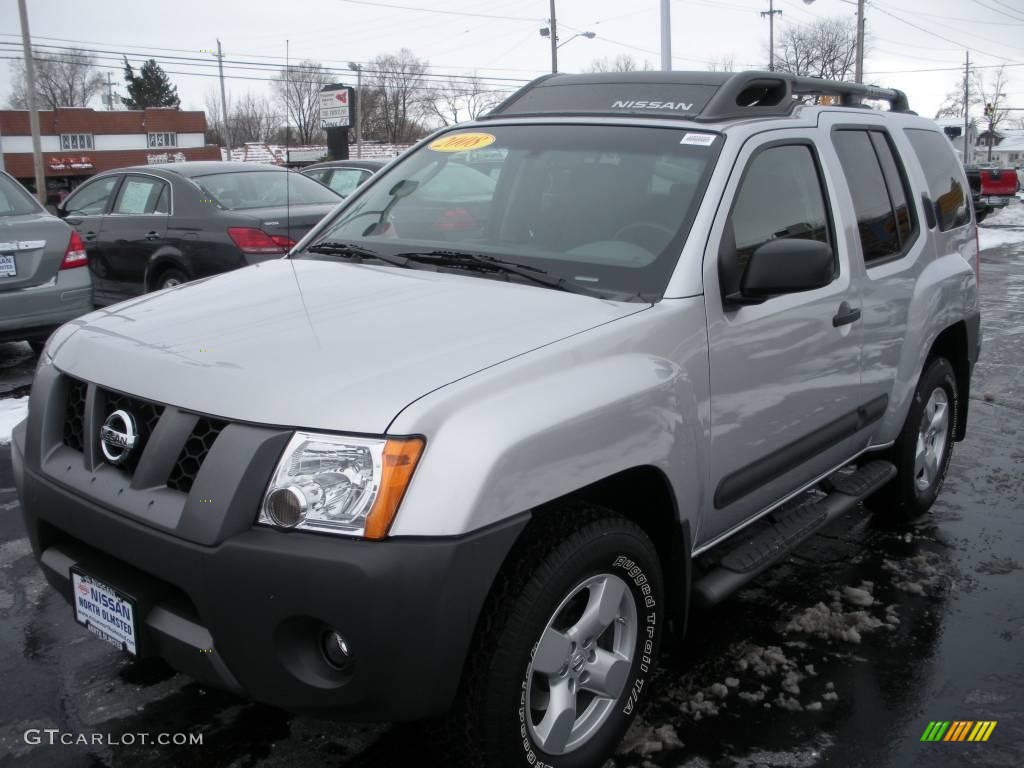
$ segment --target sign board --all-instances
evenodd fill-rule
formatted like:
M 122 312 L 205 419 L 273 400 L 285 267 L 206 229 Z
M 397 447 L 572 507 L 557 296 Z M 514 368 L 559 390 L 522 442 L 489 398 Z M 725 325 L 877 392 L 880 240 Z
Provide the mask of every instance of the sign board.
M 327 128 L 346 127 L 350 125 L 350 89 L 346 86 L 328 86 L 329 89 L 320 91 L 320 128 Z

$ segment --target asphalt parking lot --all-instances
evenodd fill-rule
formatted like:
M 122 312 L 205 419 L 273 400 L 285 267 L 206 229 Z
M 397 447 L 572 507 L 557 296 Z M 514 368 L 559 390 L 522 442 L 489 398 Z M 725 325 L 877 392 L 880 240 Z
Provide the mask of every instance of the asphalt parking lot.
M 858 509 L 807 543 L 796 554 L 710 614 L 692 616 L 688 641 L 664 655 L 655 694 L 627 737 L 613 765 L 703 768 L 846 766 L 1024 766 L 1024 241 L 1014 224 L 989 237 L 982 268 L 984 349 L 974 377 L 968 438 L 955 449 L 950 476 L 931 514 L 912 525 L 897 528 Z M 159 663 L 131 661 L 75 625 L 69 607 L 48 589 L 30 553 L 13 488 L 8 445 L 0 444 L 0 680 L 0 766 L 331 766 L 372 767 L 444 765 L 443 759 L 431 754 L 430 727 L 338 724 L 296 716 L 202 687 Z M 25 731 L 49 728 L 80 734 L 202 733 L 203 746 L 29 744 Z M 35 361 L 26 344 L 0 344 L 0 422 L 26 393 Z M 924 743 L 920 740 L 930 720 L 997 721 L 986 743 Z

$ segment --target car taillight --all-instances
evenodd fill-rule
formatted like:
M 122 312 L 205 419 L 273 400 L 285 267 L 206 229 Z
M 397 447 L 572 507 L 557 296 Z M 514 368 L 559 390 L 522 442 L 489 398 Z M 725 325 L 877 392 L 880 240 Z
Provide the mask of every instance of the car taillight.
M 290 237 L 276 235 L 272 236 L 257 228 L 245 227 L 233 227 L 228 229 L 228 234 L 237 247 L 244 253 L 251 254 L 285 254 L 296 244 Z
M 88 262 L 87 255 L 84 244 L 77 231 L 72 230 L 69 242 L 59 269 L 62 270 L 86 266 Z

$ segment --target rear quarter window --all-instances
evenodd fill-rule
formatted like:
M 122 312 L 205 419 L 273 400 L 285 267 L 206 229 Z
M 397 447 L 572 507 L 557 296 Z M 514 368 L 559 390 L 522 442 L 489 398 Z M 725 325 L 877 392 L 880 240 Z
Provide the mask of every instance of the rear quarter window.
M 939 229 L 945 231 L 965 225 L 971 220 L 968 195 L 963 183 L 963 171 L 947 138 L 939 132 L 922 129 L 904 129 L 927 180 L 929 197 L 934 206 Z

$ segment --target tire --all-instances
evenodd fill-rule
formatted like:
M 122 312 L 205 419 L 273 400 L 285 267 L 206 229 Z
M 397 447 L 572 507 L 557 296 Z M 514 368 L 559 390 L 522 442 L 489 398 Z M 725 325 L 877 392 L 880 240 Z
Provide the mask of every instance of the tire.
M 936 357 L 929 360 L 919 380 L 908 415 L 900 434 L 886 456 L 897 466 L 897 477 L 866 500 L 871 511 L 888 519 L 900 522 L 916 518 L 929 510 L 940 492 L 951 460 L 954 437 L 958 426 L 959 398 L 954 370 L 946 358 Z M 919 441 L 928 461 L 922 461 L 919 455 Z M 944 415 L 935 413 L 936 405 L 944 409 Z
M 154 283 L 154 290 L 161 290 L 179 285 L 188 282 L 188 277 L 182 270 L 175 268 L 169 268 L 161 272 Z
M 458 765 L 491 768 L 588 768 L 602 765 L 615 751 L 649 687 L 665 620 L 665 596 L 657 552 L 647 535 L 637 525 L 603 508 L 579 503 L 547 511 L 532 521 L 506 561 L 484 608 L 467 662 L 457 705 L 446 725 L 449 757 Z M 557 691 L 557 702 L 575 701 L 576 710 L 566 705 L 550 711 Z

